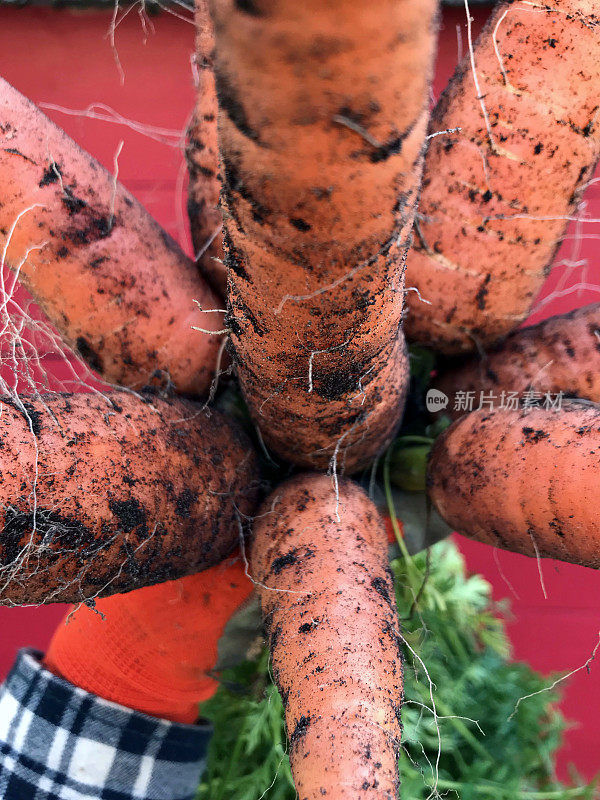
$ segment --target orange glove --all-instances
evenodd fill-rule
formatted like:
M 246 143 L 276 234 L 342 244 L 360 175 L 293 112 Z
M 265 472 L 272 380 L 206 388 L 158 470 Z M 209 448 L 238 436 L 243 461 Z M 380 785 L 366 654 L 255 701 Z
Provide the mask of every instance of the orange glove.
M 94 609 L 82 605 L 57 628 L 45 658 L 45 666 L 53 673 L 98 696 L 147 714 L 176 722 L 191 723 L 198 718 L 198 703 L 209 698 L 217 688 L 217 681 L 210 675 L 217 661 L 217 645 L 227 623 L 236 610 L 248 600 L 253 588 L 245 573 L 241 560 L 237 557 L 193 576 L 98 600 Z

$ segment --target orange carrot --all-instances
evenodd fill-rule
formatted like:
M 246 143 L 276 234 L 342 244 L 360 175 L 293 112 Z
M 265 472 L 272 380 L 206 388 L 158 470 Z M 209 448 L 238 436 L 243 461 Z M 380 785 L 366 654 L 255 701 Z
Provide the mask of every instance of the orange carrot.
M 247 439 L 224 416 L 191 403 L 113 391 L 108 397 L 96 394 L 54 395 L 18 402 L 3 398 L 0 419 L 0 471 L 2 475 L 0 494 L 4 517 L 0 543 L 0 604 L 75 602 L 126 591 L 195 572 L 219 562 L 237 543 L 240 514 L 252 514 L 257 494 L 257 464 Z
M 514 411 L 474 411 L 456 422 L 435 442 L 430 459 L 428 473 L 429 496 L 442 517 L 456 530 L 482 542 L 531 556 L 549 557 L 596 568 L 600 567 L 600 535 L 597 510 L 600 442 L 600 406 L 574 401 L 564 402 L 560 412 L 539 407 Z
M 289 754 L 297 792 L 301 800 L 396 798 L 398 787 L 397 761 L 401 730 L 399 711 L 402 698 L 402 674 L 398 620 L 387 554 L 387 534 L 376 508 L 360 488 L 349 481 L 340 481 L 338 498 L 328 476 L 302 474 L 279 487 L 265 504 L 255 523 L 251 565 L 258 588 L 270 646 L 274 675 L 284 703 L 290 747 Z
M 431 116 L 431 133 L 460 128 L 458 132 L 432 138 L 427 156 L 414 245 L 407 262 L 407 286 L 418 288 L 422 301 L 413 291 L 408 294 L 409 310 L 405 326 L 408 340 L 424 342 L 447 354 L 474 350 L 477 344 L 487 347 L 522 323 L 543 282 L 569 219 L 576 215 L 579 201 L 600 154 L 600 113 L 596 87 L 600 81 L 600 41 L 597 30 L 597 5 L 589 0 L 558 0 L 548 5 L 517 2 L 503 3 L 496 9 L 474 48 L 474 68 L 467 54 Z
M 187 134 L 186 155 L 189 176 L 188 209 L 193 243 L 199 268 L 218 295 L 224 297 L 226 293 L 227 274 L 223 259 L 222 236 L 222 215 L 219 206 L 220 183 L 218 179 L 218 153 L 217 122 L 218 108 L 213 67 L 214 34 L 208 6 L 208 0 L 195 0 L 196 43 L 195 64 L 197 72 L 197 101 Z
M 228 0 L 212 0 L 216 39 L 216 82 L 218 95 L 226 254 L 229 271 L 229 324 L 234 357 L 244 394 L 267 446 L 283 457 L 303 466 L 325 468 L 331 463 L 350 472 L 370 463 L 392 438 L 401 417 L 408 370 L 401 321 L 403 302 L 403 266 L 420 178 L 434 32 L 435 2 L 350 0 L 342 6 L 317 0 L 239 3 Z
M 600 304 L 593 304 L 563 315 L 557 315 L 538 324 L 514 332 L 503 343 L 479 358 L 473 358 L 464 365 L 445 374 L 437 381 L 436 386 L 450 398 L 447 413 L 454 417 L 460 414 L 455 410 L 457 392 L 470 392 L 477 407 L 482 400 L 501 403 L 503 391 L 506 399 L 512 393 L 520 397 L 528 389 L 543 395 L 550 394 L 555 402 L 558 394 L 586 399 L 600 403 Z
M 140 388 L 159 374 L 185 393 L 204 394 L 212 382 L 220 345 L 220 337 L 192 330 L 192 326 L 217 331 L 223 327 L 222 314 L 201 312 L 194 300 L 204 309 L 215 309 L 221 304 L 199 276 L 194 265 L 140 205 L 113 177 L 4 80 L 0 80 L 0 222 L 2 262 L 13 270 L 63 336 L 107 381 Z

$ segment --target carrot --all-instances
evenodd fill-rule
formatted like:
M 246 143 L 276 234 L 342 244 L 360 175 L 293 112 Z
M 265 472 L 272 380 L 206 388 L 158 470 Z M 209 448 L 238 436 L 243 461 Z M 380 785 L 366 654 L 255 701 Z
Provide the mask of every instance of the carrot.
M 12 604 L 79 601 L 125 591 L 196 572 L 219 562 L 237 544 L 240 514 L 252 514 L 257 494 L 257 465 L 247 439 L 222 415 L 188 402 L 114 392 L 106 396 L 97 394 L 53 395 L 18 402 L 3 398 L 0 419 L 0 470 L 2 477 L 0 496 L 4 517 L 0 543 L 0 603 Z
M 476 84 L 469 54 L 463 60 L 432 115 L 430 133 L 460 128 L 459 132 L 433 137 L 427 154 L 414 245 L 407 262 L 407 286 L 417 288 L 423 301 L 413 291 L 408 294 L 409 311 L 405 324 L 407 338 L 449 353 L 473 351 L 477 345 L 488 347 L 522 323 L 543 282 L 569 220 L 573 217 L 600 154 L 600 114 L 596 87 L 600 79 L 600 40 L 597 33 L 597 5 L 589 0 L 557 0 L 549 5 L 515 2 L 498 5 L 474 48 Z
M 190 221 L 192 237 L 198 265 L 202 273 L 218 295 L 224 297 L 226 293 L 227 274 L 223 259 L 222 236 L 222 215 L 219 206 L 220 183 L 218 179 L 218 153 L 217 122 L 218 108 L 213 67 L 214 34 L 208 6 L 208 0 L 195 0 L 196 45 L 195 62 L 197 74 L 197 99 L 191 122 L 187 132 L 186 155 L 189 176 L 188 199 L 188 214 Z
M 194 301 L 206 309 L 216 309 L 220 303 L 198 275 L 195 266 L 140 205 L 113 177 L 4 80 L 0 80 L 0 221 L 2 262 L 10 266 L 64 338 L 108 381 L 139 388 L 147 384 L 158 370 L 182 392 L 205 394 L 213 379 L 220 343 L 219 337 L 192 330 L 192 326 L 218 331 L 224 326 L 221 313 L 202 313 Z
M 398 787 L 397 762 L 401 731 L 399 710 L 402 699 L 402 673 L 398 619 L 387 557 L 387 535 L 377 509 L 360 488 L 347 480 L 340 481 L 338 499 L 328 476 L 305 473 L 280 486 L 264 506 L 255 523 L 251 563 L 258 589 L 271 651 L 274 678 L 283 699 L 290 746 L 289 754 L 298 796 L 302 800 L 396 798 Z
M 443 375 L 436 383 L 436 387 L 449 397 L 448 413 L 455 418 L 459 413 L 456 409 L 457 392 L 470 392 L 477 408 L 481 401 L 500 402 L 504 391 L 505 399 L 512 393 L 520 397 L 525 390 L 533 390 L 541 395 L 550 394 L 555 402 L 558 393 L 600 402 L 600 303 L 589 305 L 566 314 L 554 316 L 540 323 L 514 332 L 503 343 L 479 358 L 473 358 L 462 366 Z
M 428 468 L 428 489 L 430 498 L 442 517 L 456 530 L 479 541 L 531 556 L 548 557 L 596 568 L 600 567 L 600 536 L 597 511 L 600 441 L 600 406 L 568 400 L 559 412 L 538 407 L 513 411 L 474 411 L 454 423 L 434 444 Z
M 403 303 L 403 266 L 420 179 L 434 36 L 435 2 L 350 0 L 344 6 L 319 0 L 239 3 L 228 0 L 212 0 L 216 40 L 216 82 L 218 94 L 226 257 L 229 270 L 229 323 L 234 358 L 244 395 L 267 446 L 283 457 L 303 466 L 325 468 L 332 462 L 352 472 L 369 463 L 391 439 L 401 417 L 408 370 L 401 320 Z

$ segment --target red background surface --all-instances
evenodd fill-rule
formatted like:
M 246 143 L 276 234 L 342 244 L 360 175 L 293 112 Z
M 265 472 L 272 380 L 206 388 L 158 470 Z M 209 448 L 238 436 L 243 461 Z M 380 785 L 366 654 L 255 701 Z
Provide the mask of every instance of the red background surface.
M 116 30 L 116 45 L 126 78 L 122 85 L 107 34 L 109 16 L 103 12 L 4 8 L 0 10 L 0 73 L 35 102 L 55 104 L 80 111 L 93 103 L 104 103 L 129 120 L 167 130 L 155 135 L 170 142 L 157 141 L 126 126 L 47 110 L 48 115 L 111 170 L 119 141 L 125 140 L 119 160 L 119 178 L 176 238 L 189 249 L 185 220 L 184 167 L 176 132 L 183 131 L 194 100 L 190 59 L 193 43 L 192 24 L 164 13 L 154 20 L 154 31 L 145 33 L 135 8 Z M 550 561 L 541 562 L 548 598 L 543 596 L 537 562 L 458 538 L 470 570 L 481 572 L 493 585 L 495 598 L 511 597 L 513 618 L 510 628 L 515 657 L 544 672 L 568 672 L 584 664 L 597 643 L 599 628 L 600 573 Z M 537 308 L 536 319 L 600 299 L 600 259 L 596 240 L 600 237 L 600 224 L 573 225 Z M 600 664 L 594 663 L 568 681 L 562 707 L 568 718 L 576 722 L 559 757 L 558 772 L 563 777 L 570 761 L 588 778 L 600 770 Z M 36 608 L 0 608 L 0 677 L 5 675 L 19 646 L 31 645 L 44 649 L 65 608 L 61 605 Z M 435 89 L 436 97 L 455 66 L 460 49 L 459 38 L 466 42 L 465 16 L 462 10 L 446 10 L 442 28 Z M 586 198 L 588 216 L 600 218 L 600 192 L 592 185 Z M 479 28 L 489 9 L 477 9 L 475 29 Z

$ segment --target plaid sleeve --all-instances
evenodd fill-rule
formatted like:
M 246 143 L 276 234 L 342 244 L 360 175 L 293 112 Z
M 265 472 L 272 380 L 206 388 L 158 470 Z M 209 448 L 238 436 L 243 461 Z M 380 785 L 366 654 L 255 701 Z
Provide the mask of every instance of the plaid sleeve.
M 40 663 L 40 653 L 22 649 L 6 681 L 0 688 L 0 797 L 4 800 L 190 800 L 194 797 L 202 772 L 211 731 L 208 725 L 184 725 L 150 717 L 90 694 L 47 671 Z

